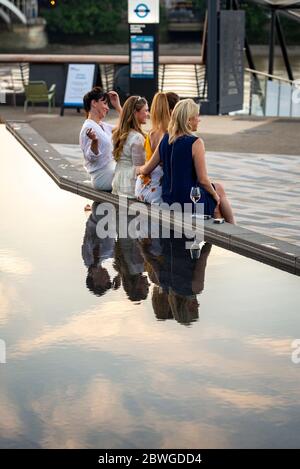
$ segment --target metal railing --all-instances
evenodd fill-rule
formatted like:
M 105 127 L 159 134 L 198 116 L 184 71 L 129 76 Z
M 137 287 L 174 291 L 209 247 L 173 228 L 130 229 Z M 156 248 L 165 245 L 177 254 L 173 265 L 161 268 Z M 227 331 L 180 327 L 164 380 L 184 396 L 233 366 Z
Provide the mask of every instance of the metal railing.
M 29 63 L 21 63 L 19 64 L 12 64 L 14 65 L 6 64 L 4 65 L 0 64 L 0 93 L 4 96 L 3 101 L 6 102 L 6 95 L 11 95 L 12 99 L 13 105 L 16 106 L 17 95 L 24 93 L 24 85 L 28 84 L 29 78 Z
M 7 54 L 0 54 L 0 63 L 15 64 L 13 68 L 19 67 L 19 64 L 29 63 L 36 64 L 41 63 L 45 64 L 88 63 L 95 63 L 99 65 L 100 74 L 103 87 L 108 91 L 114 89 L 121 90 L 124 96 L 129 95 L 129 55 L 123 55 L 62 55 Z M 158 89 L 161 91 L 172 91 L 177 93 L 182 98 L 189 97 L 202 100 L 207 99 L 207 91 L 206 68 L 202 61 L 201 56 L 159 56 L 159 80 Z
M 124 96 L 129 95 L 129 55 L 110 56 L 106 55 L 46 55 L 24 54 L 0 54 L 0 83 L 1 91 L 13 95 L 13 102 L 16 103 L 16 95 L 24 91 L 24 85 L 29 81 L 29 68 L 31 63 L 35 64 L 98 63 L 103 87 L 107 90 L 115 89 L 123 91 Z M 273 116 L 300 117 L 300 82 L 289 80 L 285 78 L 246 68 L 245 71 L 250 77 L 244 81 L 246 85 L 244 105 L 250 115 Z M 159 56 L 159 91 L 174 91 L 183 98 L 190 97 L 203 101 L 207 99 L 207 89 L 206 68 L 202 61 L 201 56 Z
M 19 63 L 23 62 L 36 63 L 97 63 L 124 64 L 129 64 L 129 55 L 101 55 L 91 54 L 87 55 L 73 54 L 0 54 L 0 63 Z M 201 55 L 197 56 L 165 56 L 161 55 L 159 58 L 159 64 L 203 64 Z
M 285 117 L 300 117 L 300 80 L 290 81 L 292 80 L 247 68 L 246 72 L 250 74 L 249 112 L 249 115 L 256 115 L 261 116 L 276 117 L 280 116 Z
M 207 99 L 207 92 L 206 69 L 205 65 L 201 64 L 186 65 L 172 64 L 161 64 L 159 67 L 159 91 L 171 91 L 176 92 L 179 96 L 183 98 L 187 97 L 198 98 L 199 100 L 203 100 Z

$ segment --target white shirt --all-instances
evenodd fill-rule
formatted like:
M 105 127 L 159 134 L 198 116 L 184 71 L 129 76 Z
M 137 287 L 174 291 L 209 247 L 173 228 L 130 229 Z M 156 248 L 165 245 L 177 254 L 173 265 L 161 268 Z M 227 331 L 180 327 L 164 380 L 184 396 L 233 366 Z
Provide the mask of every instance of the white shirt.
M 104 261 L 108 259 L 114 258 L 114 253 L 115 239 L 108 237 L 102 239 L 98 237 L 96 230 L 97 223 L 98 219 L 94 219 L 93 216 L 90 216 L 86 224 L 86 229 L 82 247 L 82 257 L 84 261 L 85 266 L 88 267 L 94 265 L 95 261 L 94 254 L 94 250 L 97 245 L 99 246 L 99 258 L 98 267 Z
M 112 153 L 113 148 L 112 141 L 112 131 L 114 127 L 110 124 L 103 122 L 100 124 L 98 124 L 94 121 L 90 119 L 86 119 L 84 123 L 80 132 L 79 140 L 80 146 L 83 152 L 85 161 L 85 167 L 88 173 L 92 173 L 100 169 L 105 169 L 105 167 L 114 161 Z M 92 128 L 95 133 L 98 139 L 98 154 L 95 154 L 91 149 L 92 140 L 86 135 L 87 130 Z

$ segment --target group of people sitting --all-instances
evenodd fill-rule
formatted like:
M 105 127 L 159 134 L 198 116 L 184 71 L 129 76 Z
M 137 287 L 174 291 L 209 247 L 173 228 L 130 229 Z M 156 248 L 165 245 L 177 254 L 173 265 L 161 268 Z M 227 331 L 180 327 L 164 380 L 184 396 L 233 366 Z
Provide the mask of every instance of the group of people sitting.
M 234 223 L 233 212 L 223 187 L 220 183 L 211 182 L 207 173 L 204 144 L 201 138 L 194 135 L 200 122 L 199 107 L 192 99 L 179 100 L 177 94 L 158 92 L 154 97 L 150 108 L 151 130 L 146 134 L 142 127 L 147 121 L 149 113 L 148 104 L 145 98 L 138 96 L 129 96 L 122 109 L 117 92 L 112 91 L 105 93 L 100 87 L 96 87 L 84 96 L 84 106 L 87 116 L 80 133 L 80 143 L 85 159 L 85 166 L 90 176 L 93 187 L 98 190 L 110 191 L 114 194 L 137 199 L 144 202 L 157 204 L 164 202 L 171 205 L 176 202 L 182 205 L 191 202 L 190 195 L 191 188 L 199 185 L 201 193 L 200 203 L 204 204 L 204 214 L 217 218 L 223 218 L 230 223 Z M 116 127 L 103 121 L 109 109 L 109 103 L 119 114 L 119 121 Z

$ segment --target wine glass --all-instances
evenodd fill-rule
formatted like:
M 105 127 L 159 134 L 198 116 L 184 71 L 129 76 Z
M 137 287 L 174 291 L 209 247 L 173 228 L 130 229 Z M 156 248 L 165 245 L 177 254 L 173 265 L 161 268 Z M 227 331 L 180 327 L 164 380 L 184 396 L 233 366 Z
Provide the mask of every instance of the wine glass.
M 201 254 L 201 251 L 203 247 L 205 244 L 205 242 L 203 241 L 199 242 L 195 237 L 195 239 L 191 246 L 190 247 L 190 251 L 191 259 L 194 260 L 199 259 Z
M 198 245 L 198 247 L 193 247 L 193 245 L 190 249 L 190 255 L 192 260 L 196 260 L 200 258 L 201 252 L 201 250 Z
M 196 186 L 194 187 L 192 187 L 190 193 L 190 197 L 194 204 L 194 212 L 192 216 L 194 217 L 198 216 L 196 214 L 197 211 L 196 206 L 197 202 L 201 199 L 201 192 L 200 187 Z

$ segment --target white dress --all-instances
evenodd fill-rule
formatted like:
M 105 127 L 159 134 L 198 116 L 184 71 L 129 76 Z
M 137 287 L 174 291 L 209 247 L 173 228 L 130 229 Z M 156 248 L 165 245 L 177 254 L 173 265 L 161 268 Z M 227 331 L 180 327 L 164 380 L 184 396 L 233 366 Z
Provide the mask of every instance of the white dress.
M 162 188 L 161 183 L 163 175 L 163 169 L 159 164 L 151 173 L 148 181 L 145 184 L 145 180 L 140 176 L 136 179 L 135 195 L 138 200 L 144 202 L 151 204 L 160 204 L 162 201 Z
M 145 158 L 144 142 L 145 140 L 143 135 L 135 130 L 131 130 L 128 136 L 119 159 L 116 165 L 115 174 L 112 183 L 112 193 L 120 196 L 124 196 L 130 198 L 135 198 L 136 172 L 136 166 L 140 166 L 144 164 Z
M 113 126 L 104 122 L 98 123 L 90 119 L 86 119 L 81 130 L 79 139 L 80 145 L 84 155 L 85 165 L 85 170 L 89 173 L 93 187 L 98 190 L 105 190 L 110 191 L 115 169 L 115 162 L 112 153 L 113 148 L 112 143 L 112 134 Z M 98 154 L 95 154 L 91 149 L 92 140 L 85 134 L 91 127 L 96 134 L 98 139 Z

